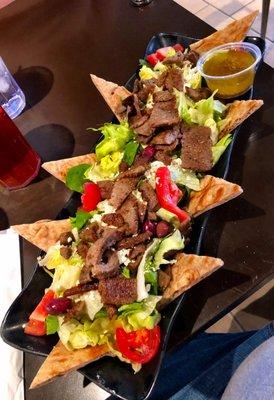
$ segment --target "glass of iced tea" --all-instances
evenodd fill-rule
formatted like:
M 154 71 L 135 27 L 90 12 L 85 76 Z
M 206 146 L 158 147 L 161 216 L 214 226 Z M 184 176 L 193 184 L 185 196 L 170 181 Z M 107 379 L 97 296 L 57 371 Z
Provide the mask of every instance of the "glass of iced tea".
M 32 148 L 14 123 L 5 112 L 1 106 L 0 108 L 0 185 L 10 190 L 18 189 L 24 187 L 36 177 L 39 171 L 41 163 L 41 160 L 39 156 Z

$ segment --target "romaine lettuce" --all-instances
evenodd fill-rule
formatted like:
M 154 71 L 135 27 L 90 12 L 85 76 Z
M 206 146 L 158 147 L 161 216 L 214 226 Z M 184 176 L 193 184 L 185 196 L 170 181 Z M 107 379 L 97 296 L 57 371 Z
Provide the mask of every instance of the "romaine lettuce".
M 218 138 L 219 128 L 219 124 L 222 119 L 222 115 L 226 108 L 219 100 L 215 100 L 214 97 L 216 91 L 207 99 L 201 100 L 195 103 L 184 94 L 184 93 L 174 89 L 174 91 L 176 98 L 178 111 L 180 116 L 186 123 L 190 124 L 194 123 L 200 126 L 207 126 L 211 128 L 211 137 L 213 145 L 217 142 Z
M 231 134 L 227 134 L 222 138 L 213 146 L 212 147 L 213 161 L 213 165 L 215 165 L 218 161 L 232 140 L 232 136 Z
M 95 150 L 98 161 L 109 154 L 123 150 L 127 142 L 133 139 L 134 133 L 132 129 L 130 128 L 128 123 L 124 121 L 119 124 L 106 123 L 101 127 L 97 130 L 101 131 L 105 138 L 97 145 Z

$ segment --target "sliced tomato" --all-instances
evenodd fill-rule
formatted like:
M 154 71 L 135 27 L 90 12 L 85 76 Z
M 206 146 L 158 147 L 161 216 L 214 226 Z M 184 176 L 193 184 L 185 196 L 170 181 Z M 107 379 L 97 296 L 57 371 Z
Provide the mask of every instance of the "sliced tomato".
M 159 348 L 160 342 L 160 329 L 158 325 L 152 329 L 148 329 L 144 328 L 139 330 L 127 333 L 123 328 L 116 328 L 116 340 L 118 349 L 124 357 L 133 362 L 143 364 L 149 362 L 156 354 Z
M 157 50 L 156 53 L 158 60 L 162 61 L 167 57 L 168 53 L 169 52 L 175 49 L 172 48 L 174 47 L 168 46 L 166 47 L 164 47 Z
M 36 336 L 42 336 L 46 335 L 46 326 L 45 321 L 36 320 L 34 319 L 30 319 L 24 329 L 25 334 Z
M 176 52 L 180 51 L 183 52 L 184 50 L 184 48 L 181 44 L 177 43 L 179 44 L 175 44 L 173 47 L 173 48 Z
M 52 290 L 48 290 L 45 294 L 42 299 L 37 306 L 30 316 L 30 320 L 44 321 L 46 317 L 48 314 L 46 310 L 46 306 L 52 301 L 55 295 L 54 291 Z
M 89 212 L 95 209 L 96 209 L 97 205 L 101 200 L 101 195 L 99 186 L 96 183 L 90 182 L 84 184 L 84 192 L 82 196 L 81 197 L 82 205 L 82 209 L 87 212 Z
M 146 60 L 153 66 L 154 66 L 159 62 L 159 58 L 158 60 L 156 53 L 153 53 L 151 54 L 147 56 L 146 55 Z

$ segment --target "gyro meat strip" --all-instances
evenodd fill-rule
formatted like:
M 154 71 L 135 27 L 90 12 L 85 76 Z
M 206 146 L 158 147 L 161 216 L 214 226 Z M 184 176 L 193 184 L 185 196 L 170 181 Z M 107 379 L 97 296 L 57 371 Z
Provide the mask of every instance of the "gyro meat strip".
M 173 127 L 173 128 L 165 130 L 153 137 L 153 138 L 151 141 L 151 145 L 169 145 L 173 143 L 177 139 L 180 134 L 180 129 L 178 125 L 177 125 Z
M 186 61 L 189 61 L 195 67 L 199 58 L 199 54 L 193 51 L 189 51 L 188 53 L 184 54 L 182 52 L 178 51 L 176 54 L 176 55 L 169 57 L 164 60 L 163 59 L 163 64 L 168 65 L 173 65 L 173 64 L 181 68 L 185 65 L 186 65 Z
M 103 233 L 102 237 L 97 240 L 89 249 L 86 259 L 86 263 L 87 267 L 91 267 L 93 277 L 100 279 L 106 277 L 115 276 L 119 271 L 119 260 L 116 252 L 112 251 L 111 247 L 115 245 L 117 241 L 121 240 L 123 233 L 117 229 L 106 228 Z
M 174 88 L 180 91 L 183 91 L 184 89 L 184 81 L 182 71 L 176 68 L 171 68 L 168 72 L 168 73 L 165 80 L 165 88 L 172 91 Z
M 110 200 L 109 201 L 112 206 L 116 209 L 120 207 L 128 196 L 135 188 L 139 180 L 139 177 L 135 178 L 123 178 L 115 181 Z
M 145 165 L 134 166 L 119 175 L 118 180 L 125 178 L 134 178 L 141 177 L 146 171 L 149 167 L 149 164 L 143 164 Z
M 84 229 L 83 228 L 79 234 L 79 238 L 84 241 L 87 242 L 94 242 L 99 238 L 101 231 L 101 229 L 98 223 L 99 222 L 91 222 L 93 223 L 88 223 Z
M 156 128 L 164 126 L 168 126 L 167 127 L 175 125 L 179 123 L 179 117 L 175 99 L 174 97 L 173 99 L 168 101 L 160 102 L 155 103 L 151 112 L 150 118 L 142 125 L 134 131 L 139 135 L 146 136 L 150 136 L 154 132 Z
M 147 137 L 151 135 L 154 131 L 154 128 L 151 126 L 150 119 L 151 118 L 147 118 L 142 124 L 137 127 L 134 128 L 135 132 L 136 133 L 141 136 L 143 136 Z
M 156 91 L 153 95 L 153 99 L 155 103 L 158 102 L 163 102 L 168 101 L 174 99 L 174 95 L 171 92 L 167 91 Z
M 168 101 L 155 103 L 150 116 L 149 122 L 153 130 L 154 131 L 157 127 L 168 126 L 172 126 L 178 124 L 180 120 L 178 113 L 178 112 L 175 99 Z
M 200 100 L 209 98 L 211 95 L 211 91 L 206 87 L 195 89 L 188 87 L 186 87 L 186 93 L 188 96 L 189 97 L 196 102 L 200 101 Z
M 109 319 L 111 319 L 117 315 L 117 307 L 115 305 L 107 304 L 105 306 Z
M 125 233 L 128 235 L 133 235 L 137 233 L 138 231 L 139 223 L 139 219 L 138 204 L 136 199 L 133 195 L 129 195 L 129 196 L 122 205 L 117 214 L 123 216 L 123 219 L 126 224 Z
M 108 279 L 104 279 L 99 282 L 99 287 L 98 289 L 101 296 L 104 304 L 111 304 L 116 306 L 120 306 L 125 304 L 129 304 L 137 300 L 137 284 L 135 278 L 127 278 L 120 276 Z
M 191 169 L 197 171 L 207 171 L 211 169 L 213 165 L 212 152 L 211 129 L 208 127 L 195 126 L 193 125 L 183 131 L 182 146 L 181 155 L 182 163 L 182 167 L 187 169 Z
M 171 156 L 171 152 L 175 150 L 179 143 L 179 142 L 176 138 L 175 141 L 172 143 L 168 145 L 160 144 L 155 145 L 155 149 L 158 151 L 159 150 L 167 152 L 169 152 Z
M 123 217 L 122 214 L 114 213 L 111 213 L 103 215 L 102 220 L 102 222 L 112 226 L 118 227 L 118 228 L 123 226 L 125 222 Z
M 172 157 L 170 153 L 162 150 L 157 150 L 154 157 L 157 161 L 160 161 L 164 163 L 166 165 L 170 165 L 172 161 Z
M 144 181 L 140 183 L 139 189 L 141 193 L 143 198 L 147 203 L 148 212 L 149 211 L 155 211 L 159 208 L 157 196 L 155 191 L 151 185 L 147 180 Z
M 68 259 L 70 258 L 72 254 L 72 250 L 71 247 L 65 246 L 61 246 L 60 249 L 60 254 L 63 258 Z
M 131 237 L 122 239 L 118 244 L 118 249 L 126 249 L 131 248 L 139 244 L 144 243 L 148 241 L 152 235 L 152 233 L 147 231 L 136 236 Z
M 146 246 L 145 244 L 141 244 L 136 246 L 130 251 L 130 252 L 128 256 L 131 260 L 133 260 L 138 256 L 141 254 L 142 256 L 145 252 L 146 250 Z
M 87 283 L 81 284 L 81 283 L 78 285 L 71 288 L 65 290 L 63 294 L 63 297 L 68 297 L 73 296 L 77 294 L 81 294 L 92 290 L 97 290 L 98 288 L 98 281 L 94 280 L 94 282 Z
M 77 253 L 85 260 L 88 250 L 90 245 L 86 242 L 84 241 L 80 241 L 77 246 Z
M 81 270 L 79 280 L 80 284 L 85 284 L 91 282 L 93 278 L 92 275 L 92 266 L 90 265 L 85 264 Z M 87 256 L 87 253 L 86 254 Z
M 112 191 L 114 184 L 114 182 L 110 180 L 106 180 L 102 181 L 96 182 L 99 187 L 102 199 L 104 200 L 106 199 L 110 199 Z
M 143 223 L 143 221 L 144 221 L 147 209 L 147 203 L 148 202 L 144 201 L 137 200 L 138 208 L 138 214 L 140 222 Z
M 75 238 L 72 232 L 70 231 L 69 231 L 61 234 L 59 239 L 60 243 L 60 245 L 65 246 L 70 246 L 75 240 Z
M 69 309 L 65 315 L 64 320 L 65 323 L 73 318 L 80 318 L 83 316 L 85 309 L 85 302 L 83 301 L 79 301 L 75 303 L 74 304 L 71 309 Z
M 129 118 L 129 123 L 131 127 L 131 128 L 136 129 L 143 125 L 149 118 L 149 115 L 145 115 L 147 114 L 143 115 L 137 115 L 130 117 Z

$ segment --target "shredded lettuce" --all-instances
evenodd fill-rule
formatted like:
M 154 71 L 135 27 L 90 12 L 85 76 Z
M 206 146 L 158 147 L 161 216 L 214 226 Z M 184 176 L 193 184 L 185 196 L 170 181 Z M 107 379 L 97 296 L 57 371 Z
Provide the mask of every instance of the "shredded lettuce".
M 163 239 L 154 239 L 151 245 L 147 249 L 143 256 L 138 268 L 137 275 L 137 300 L 142 301 L 148 297 L 149 293 L 156 295 L 158 291 L 158 276 L 157 272 L 162 264 L 168 264 L 174 261 L 172 260 L 166 260 L 164 255 L 171 250 L 180 250 L 184 248 L 184 241 L 179 230 L 175 230 L 172 234 L 168 236 Z
M 104 157 L 100 160 L 100 166 L 102 173 L 102 175 L 110 177 L 110 176 L 114 176 L 118 173 L 119 169 L 119 166 L 123 158 L 123 152 L 119 151 L 117 151 L 110 154 L 109 154 Z
M 176 183 L 185 186 L 190 189 L 197 191 L 201 190 L 200 189 L 200 181 L 195 172 L 191 170 L 189 170 L 182 168 L 182 160 L 179 158 L 175 158 L 171 163 L 169 167 L 168 167 L 170 171 L 172 180 Z
M 178 110 L 180 116 L 186 123 L 190 124 L 192 123 L 211 128 L 211 137 L 213 145 L 217 143 L 219 131 L 219 124 L 222 119 L 222 115 L 226 108 L 219 100 L 215 100 L 214 97 L 216 91 L 207 99 L 201 100 L 195 103 L 184 94 L 184 93 L 174 89 L 174 91 L 176 98 Z
M 74 254 L 68 259 L 63 258 L 60 253 L 60 246 L 61 245 L 57 244 L 50 247 L 47 252 L 43 259 L 39 260 L 39 264 L 40 266 L 44 266 L 48 269 L 50 270 L 55 268 L 59 266 L 60 265 L 68 266 L 73 265 L 80 265 L 84 264 L 81 258 L 78 254 Z
M 85 304 L 88 316 L 89 316 L 90 320 L 93 320 L 96 314 L 102 309 L 103 305 L 102 301 L 101 296 L 98 290 L 92 290 L 88 292 L 81 295 L 78 299 L 85 302 Z
M 213 165 L 215 165 L 217 163 L 221 156 L 232 141 L 232 136 L 231 134 L 227 134 L 222 138 L 213 146 L 212 147 L 213 161 Z
M 156 296 L 150 295 L 141 302 L 135 302 L 131 304 L 122 306 L 118 310 L 119 316 L 117 321 L 122 321 L 123 326 L 125 330 L 129 331 L 136 330 L 143 328 L 152 329 L 156 325 L 157 325 L 160 319 L 160 316 L 156 309 L 157 304 L 161 298 L 161 296 Z
M 98 130 L 104 135 L 104 139 L 97 145 L 95 150 L 98 161 L 109 154 L 123 150 L 127 142 L 133 139 L 134 135 L 133 130 L 129 126 L 128 122 L 124 121 L 119 124 L 106 123 L 101 127 Z
M 155 78 L 157 79 L 158 75 L 153 69 L 146 65 L 143 65 L 140 70 L 139 72 L 139 76 L 141 80 L 146 80 L 150 79 Z
M 85 178 L 88 180 L 96 183 L 96 182 L 115 178 L 119 171 L 119 166 L 123 158 L 124 153 L 122 151 L 118 151 L 111 154 L 109 154 L 102 158 L 99 163 L 94 164 L 87 169 L 85 173 Z
M 192 64 L 186 64 L 183 68 L 183 76 L 185 81 L 185 85 L 194 89 L 197 89 L 201 87 L 201 75 L 197 68 L 196 67 L 192 68 L 191 65 Z

